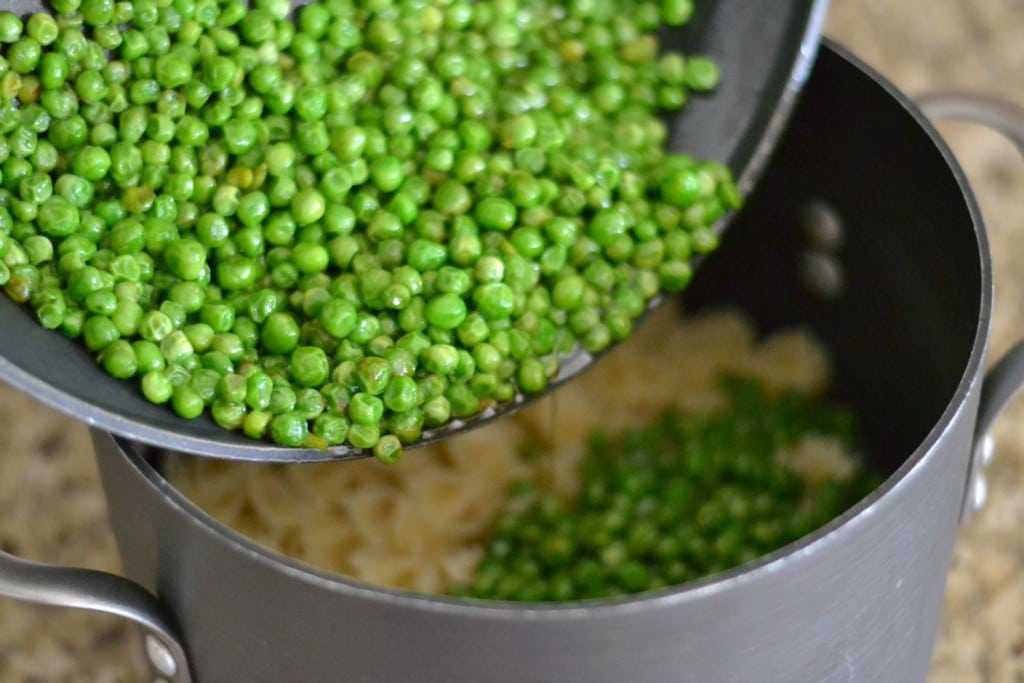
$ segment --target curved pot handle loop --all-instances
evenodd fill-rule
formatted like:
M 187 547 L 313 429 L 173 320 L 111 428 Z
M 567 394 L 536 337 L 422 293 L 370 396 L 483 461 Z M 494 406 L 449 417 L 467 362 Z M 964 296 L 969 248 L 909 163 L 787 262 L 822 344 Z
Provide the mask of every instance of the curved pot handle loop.
M 99 571 L 47 565 L 22 559 L 0 551 L 0 595 L 23 601 L 45 605 L 86 609 L 120 616 L 131 620 L 143 627 L 145 649 L 156 683 L 191 683 L 192 679 L 183 647 L 174 634 L 174 630 L 155 597 L 137 584 L 123 577 Z
M 957 91 L 941 91 L 922 95 L 915 98 L 916 103 L 923 113 L 931 119 L 949 119 L 967 121 L 983 125 L 1001 133 L 1011 141 L 1024 155 L 1024 107 L 996 96 L 986 94 Z
M 996 418 L 1024 386 L 1024 340 L 1013 347 L 987 372 L 983 382 L 975 431 L 974 446 L 966 488 L 961 511 L 961 521 L 965 521 L 984 505 L 987 495 L 987 485 L 984 471 L 992 456 L 994 448 L 989 432 Z M 1004 134 L 1024 156 L 1024 107 L 995 96 L 977 93 L 948 91 L 925 94 L 916 98 L 916 103 L 924 114 L 932 119 L 956 119 L 980 124 Z

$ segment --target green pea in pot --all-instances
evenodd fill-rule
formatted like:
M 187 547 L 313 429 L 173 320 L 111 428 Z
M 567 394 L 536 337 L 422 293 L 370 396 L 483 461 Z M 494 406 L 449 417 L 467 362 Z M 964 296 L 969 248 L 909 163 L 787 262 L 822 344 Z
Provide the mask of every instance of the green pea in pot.
M 537 606 L 438 598 L 374 588 L 274 555 L 213 521 L 162 478 L 157 450 L 98 430 L 93 439 L 127 578 L 34 565 L 0 554 L 0 593 L 31 600 L 116 612 L 143 624 L 148 657 L 163 680 L 212 682 L 417 681 L 642 683 L 728 681 L 924 681 L 928 669 L 956 527 L 963 516 L 982 501 L 986 431 L 1024 379 L 1024 347 L 1016 347 L 983 378 L 992 303 L 992 272 L 985 231 L 969 188 L 950 153 L 920 112 L 889 84 L 833 44 L 823 51 L 774 161 L 717 254 L 707 260 L 688 295 L 689 308 L 738 304 L 766 330 L 801 323 L 833 351 L 836 397 L 853 406 L 863 428 L 866 456 L 889 475 L 883 484 L 853 508 L 821 529 L 751 564 L 699 581 L 626 598 Z

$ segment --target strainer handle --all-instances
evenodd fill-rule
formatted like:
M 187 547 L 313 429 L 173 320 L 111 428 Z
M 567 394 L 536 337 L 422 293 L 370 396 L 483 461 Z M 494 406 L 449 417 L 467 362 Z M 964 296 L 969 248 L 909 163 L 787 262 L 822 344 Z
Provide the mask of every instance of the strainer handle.
M 19 600 L 43 605 L 78 608 L 116 615 L 133 621 L 142 627 L 145 649 L 156 683 L 192 683 L 184 650 L 173 628 L 155 597 L 137 584 L 123 577 L 99 571 L 55 566 L 25 560 L 0 551 L 0 595 Z
M 984 505 L 987 495 L 985 469 L 992 457 L 994 445 L 989 432 L 996 419 L 1024 386 L 1024 340 L 1007 351 L 999 361 L 986 372 L 982 387 L 968 479 L 961 510 L 961 520 L 965 521 Z M 932 119 L 955 119 L 981 124 L 1004 135 L 1024 154 L 1024 107 L 993 95 L 955 91 L 945 91 L 925 94 L 915 99 L 923 113 Z

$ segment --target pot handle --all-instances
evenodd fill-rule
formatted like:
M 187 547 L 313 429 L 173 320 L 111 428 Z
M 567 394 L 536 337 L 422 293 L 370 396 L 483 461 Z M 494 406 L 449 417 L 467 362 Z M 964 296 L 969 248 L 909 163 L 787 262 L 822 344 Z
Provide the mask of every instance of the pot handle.
M 984 505 L 987 497 L 986 467 L 991 460 L 994 450 L 994 444 L 989 432 L 995 420 L 1024 386 L 1024 339 L 1005 353 L 1003 357 L 987 371 L 982 386 L 971 461 L 961 512 L 961 521 L 965 522 Z M 916 98 L 916 103 L 924 114 L 932 119 L 955 119 L 981 124 L 1003 134 L 1024 154 L 1024 107 L 991 95 L 954 91 L 928 93 Z
M 175 635 L 175 631 L 156 598 L 142 587 L 126 578 L 100 571 L 53 566 L 21 559 L 0 550 L 0 595 L 23 601 L 45 605 L 86 609 L 124 617 L 142 626 L 146 655 L 153 672 L 153 683 L 191 683 L 192 679 L 183 647 Z

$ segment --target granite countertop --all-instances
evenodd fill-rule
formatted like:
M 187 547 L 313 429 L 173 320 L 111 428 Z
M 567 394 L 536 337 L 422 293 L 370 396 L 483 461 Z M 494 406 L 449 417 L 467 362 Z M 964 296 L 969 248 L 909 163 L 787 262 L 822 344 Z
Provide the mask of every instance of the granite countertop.
M 995 428 L 997 454 L 989 472 L 990 496 L 986 508 L 960 531 L 930 683 L 1019 683 L 1024 680 L 1024 495 L 1024 400 L 1010 408 Z M 936 0 L 926 3 L 909 0 L 833 0 L 825 32 L 848 47 L 909 94 L 950 87 L 992 92 L 1024 104 L 1024 4 L 1010 0 Z M 118 563 L 85 427 L 0 385 L 0 548 L 31 559 L 117 571 Z M 133 683 L 147 679 L 133 630 L 116 618 L 70 610 L 33 607 L 0 598 L 0 681 L 7 683 Z M 1024 321 L 1016 313 L 1024 299 L 1024 164 L 1018 152 L 998 135 L 964 124 L 941 126 L 973 184 L 989 228 L 996 273 L 996 304 L 990 357 L 994 359 L 1024 335 Z

